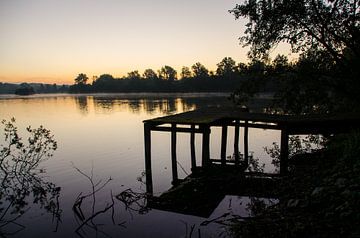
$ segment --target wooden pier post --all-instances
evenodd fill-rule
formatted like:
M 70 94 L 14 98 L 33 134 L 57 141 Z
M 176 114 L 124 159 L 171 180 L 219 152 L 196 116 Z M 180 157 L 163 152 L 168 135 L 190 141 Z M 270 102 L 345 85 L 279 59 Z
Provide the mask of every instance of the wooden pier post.
M 196 161 L 195 144 L 195 125 L 191 125 L 190 143 L 191 162 L 191 168 L 192 170 L 196 169 Z
M 171 151 L 172 169 L 172 175 L 173 179 L 172 183 L 175 184 L 178 182 L 177 164 L 176 144 L 177 143 L 176 139 L 176 125 L 175 123 L 171 125 Z
M 240 161 L 239 154 L 239 132 L 240 128 L 239 126 L 239 122 L 237 119 L 235 122 L 235 130 L 234 147 L 235 164 L 237 166 L 238 166 Z
M 281 131 L 281 135 L 280 154 L 280 174 L 283 175 L 287 175 L 288 171 L 288 158 L 289 154 L 288 141 L 288 137 L 289 137 L 287 128 L 285 126 Z
M 249 154 L 248 147 L 248 121 L 245 121 L 244 130 L 244 159 L 245 167 L 247 168 L 249 164 L 249 160 L 248 155 Z
M 221 163 L 222 165 L 226 165 L 226 154 L 227 138 L 227 126 L 223 125 L 222 128 L 221 145 Z
M 144 147 L 145 153 L 145 166 L 146 186 L 146 192 L 150 195 L 152 196 L 153 194 L 153 185 L 152 178 L 151 159 L 151 124 L 147 123 L 144 123 L 144 143 L 145 143 Z
M 202 166 L 205 167 L 209 165 L 210 163 L 210 144 L 209 146 L 210 140 L 210 128 L 208 125 L 204 125 L 203 127 L 202 125 L 203 133 L 202 131 L 203 136 L 202 143 Z

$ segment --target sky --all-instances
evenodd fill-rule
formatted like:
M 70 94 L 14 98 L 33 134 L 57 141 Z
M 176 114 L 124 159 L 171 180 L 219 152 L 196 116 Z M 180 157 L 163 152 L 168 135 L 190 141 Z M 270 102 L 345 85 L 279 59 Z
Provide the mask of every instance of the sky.
M 197 62 L 201 63 L 211 70 L 216 70 L 216 65 L 225 57 L 231 57 L 237 62 L 247 62 L 246 53 L 248 49 L 240 46 L 238 38 L 244 33 L 246 20 L 237 20 L 227 11 L 233 8 L 240 0 L 97 0 L 0 0 L 0 82 L 33 82 L 65 84 L 71 84 L 79 73 L 85 73 L 90 78 L 106 73 L 111 74 L 115 77 L 121 77 L 134 70 L 138 70 L 142 74 L 145 69 L 150 68 L 156 71 L 165 65 L 171 66 L 179 72 L 182 66 L 190 66 Z M 281 52 L 286 49 L 277 49 Z

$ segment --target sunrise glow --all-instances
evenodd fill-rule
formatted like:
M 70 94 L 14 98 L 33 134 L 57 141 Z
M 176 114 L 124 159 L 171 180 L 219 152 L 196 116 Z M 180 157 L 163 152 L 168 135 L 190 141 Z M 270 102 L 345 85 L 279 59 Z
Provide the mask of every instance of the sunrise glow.
M 244 22 L 235 19 L 228 11 L 236 5 L 237 1 L 233 0 L 211 1 L 199 0 L 170 1 L 160 0 L 149 1 L 107 0 L 102 1 L 90 0 L 64 0 L 60 1 L 50 0 L 14 0 L 0 2 L 0 82 L 13 82 L 72 83 L 77 74 L 83 72 L 90 76 L 108 73 L 116 77 L 120 77 L 133 70 L 138 70 L 141 74 L 146 68 L 151 68 L 156 71 L 165 65 L 169 65 L 179 71 L 182 66 L 190 66 L 199 61 L 211 70 L 215 70 L 218 62 L 225 57 L 231 57 L 238 62 L 245 62 L 247 49 L 240 46 L 238 39 L 244 29 Z

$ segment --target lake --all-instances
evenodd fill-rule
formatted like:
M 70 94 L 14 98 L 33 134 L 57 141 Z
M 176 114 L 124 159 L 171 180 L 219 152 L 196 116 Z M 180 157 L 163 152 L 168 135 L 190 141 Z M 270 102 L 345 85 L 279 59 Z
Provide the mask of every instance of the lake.
M 143 120 L 191 110 L 201 107 L 231 105 L 227 94 L 212 94 L 107 94 L 85 95 L 34 95 L 26 97 L 7 95 L 0 95 L 0 119 L 16 118 L 16 124 L 23 139 L 27 138 L 26 127 L 30 125 L 35 128 L 41 125 L 50 130 L 57 142 L 58 148 L 50 159 L 41 163 L 42 173 L 38 175 L 41 181 L 51 183 L 60 187 L 56 217 L 38 204 L 33 203 L 32 193 L 26 196 L 25 212 L 21 214 L 7 214 L 8 219 L 16 217 L 15 221 L 0 226 L 0 236 L 6 234 L 11 237 L 188 237 L 193 228 L 193 237 L 198 237 L 198 232 L 204 237 L 216 237 L 227 232 L 225 228 L 218 225 L 208 226 L 199 226 L 206 218 L 192 216 L 153 209 L 149 210 L 127 209 L 123 203 L 113 198 L 128 188 L 140 194 L 146 188 L 139 178 L 144 170 Z M 152 160 L 154 193 L 158 195 L 171 188 L 170 134 L 162 132 L 152 132 Z M 274 172 L 270 157 L 264 152 L 264 147 L 280 140 L 279 131 L 256 129 L 249 129 L 249 149 L 260 162 L 265 164 L 265 171 Z M 182 168 L 178 168 L 179 177 L 183 178 L 190 173 L 190 135 L 178 134 L 178 161 Z M 82 201 L 81 208 L 85 219 L 98 212 L 91 225 L 85 225 L 78 229 L 83 222 L 72 208 L 77 198 L 92 192 L 92 183 L 86 176 L 91 177 L 94 184 L 99 187 L 106 183 L 96 194 L 95 203 L 92 195 Z M 211 147 L 210 158 L 220 158 L 220 128 L 211 130 Z M 196 135 L 197 164 L 201 163 L 201 135 Z M 230 127 L 229 132 L 228 147 L 233 148 L 233 131 Z M 228 196 L 222 203 L 231 200 L 241 199 Z M 111 209 L 101 212 L 110 204 L 114 204 Z M 227 206 L 220 204 L 215 213 L 220 214 L 219 208 Z M 3 134 L 0 138 L 0 144 L 5 143 Z M 0 206 L 4 207 L 9 203 L 3 202 Z M 228 149 L 228 156 L 233 153 Z M 262 109 L 253 107 L 255 111 Z

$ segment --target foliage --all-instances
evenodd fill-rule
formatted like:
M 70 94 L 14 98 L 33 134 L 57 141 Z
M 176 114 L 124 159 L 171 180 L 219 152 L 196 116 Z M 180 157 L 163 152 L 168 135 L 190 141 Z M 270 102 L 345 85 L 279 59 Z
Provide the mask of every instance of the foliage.
M 154 70 L 150 69 L 146 69 L 143 74 L 143 78 L 147 80 L 156 80 L 158 77 Z
M 279 43 L 284 41 L 291 44 L 293 51 L 297 52 L 304 51 L 313 48 L 326 50 L 332 57 L 336 61 L 340 61 L 343 57 L 342 51 L 345 49 L 351 50 L 354 54 L 359 55 L 359 33 L 360 6 L 357 0 L 346 1 L 320 0 L 310 0 L 298 1 L 294 0 L 286 1 L 250 0 L 238 5 L 230 11 L 236 18 L 245 17 L 249 19 L 245 33 L 241 40 L 244 45 L 251 45 L 250 55 L 256 59 L 267 53 L 271 48 Z
M 141 77 L 138 71 L 136 69 L 135 71 L 129 72 L 127 78 L 131 80 L 140 80 L 141 78 Z
M 290 136 L 289 139 L 289 157 L 294 157 L 292 156 L 298 155 L 315 152 L 319 150 L 324 148 L 327 140 L 327 138 L 319 135 L 311 135 L 301 136 L 295 135 L 297 136 Z M 272 164 L 275 165 L 277 171 L 279 169 L 280 165 L 280 147 L 278 143 L 274 142 L 273 141 L 272 147 L 264 147 L 265 152 L 272 158 Z
M 183 66 L 181 70 L 180 77 L 181 75 L 181 79 L 185 79 L 193 77 L 192 76 L 192 74 L 189 67 L 185 66 Z
M 75 79 L 75 83 L 78 84 L 83 84 L 83 85 L 87 83 L 88 78 L 86 74 L 80 73 Z
M 244 34 L 240 39 L 244 46 L 250 45 L 249 57 L 253 60 L 267 60 L 269 51 L 283 41 L 291 45 L 292 51 L 300 53 L 300 59 L 289 67 L 285 59 L 277 58 L 274 64 L 279 70 L 268 68 L 264 71 L 265 82 L 259 84 L 272 85 L 275 81 L 277 86 L 275 108 L 280 108 L 282 112 L 295 114 L 312 113 L 324 113 L 344 111 L 359 111 L 358 101 L 360 100 L 359 92 L 360 88 L 359 75 L 360 40 L 359 36 L 360 30 L 360 6 L 357 0 L 347 1 L 320 0 L 286 1 L 251 0 L 236 5 L 230 12 L 237 18 L 245 18 L 249 20 Z M 261 86 L 250 82 L 241 89 L 234 94 L 241 100 L 245 100 L 262 90 Z
M 222 61 L 217 64 L 217 68 L 216 72 L 218 76 L 219 75 L 229 78 L 233 77 L 235 72 L 237 71 L 236 64 L 236 62 L 230 57 L 225 57 Z
M 359 202 L 360 182 L 359 176 L 360 168 L 359 152 L 360 144 L 360 132 L 356 131 L 349 134 L 340 135 L 333 138 L 327 142 L 327 149 L 321 152 L 305 155 L 298 157 L 299 161 L 303 161 L 302 165 L 298 164 L 290 171 L 289 176 L 283 179 L 281 183 L 281 190 L 278 204 L 264 209 L 255 218 L 244 221 L 240 221 L 233 226 L 233 232 L 236 237 L 348 237 L 358 237 L 360 234 L 359 224 L 360 216 L 360 206 Z
M 160 69 L 159 74 L 159 78 L 170 81 L 175 81 L 173 80 L 177 79 L 177 74 L 176 70 L 171 67 L 171 66 L 166 65 Z
M 27 128 L 27 131 L 30 135 L 25 143 L 19 135 L 17 127 L 15 125 L 15 120 L 14 118 L 9 121 L 4 120 L 1 122 L 4 127 L 4 145 L 0 145 L 0 235 L 7 233 L 2 231 L 8 224 L 15 224 L 22 227 L 20 224 L 16 223 L 17 219 L 30 208 L 28 200 L 31 196 L 33 203 L 38 204 L 47 211 L 51 212 L 58 221 L 60 214 L 58 199 L 60 191 L 60 187 L 56 187 L 53 183 L 45 181 L 38 175 L 45 171 L 38 168 L 40 163 L 52 157 L 53 153 L 57 148 L 57 144 L 50 132 L 50 131 L 41 126 L 37 129 Z
M 198 62 L 193 65 L 192 64 L 192 69 L 194 77 L 197 78 L 205 78 L 209 77 L 209 72 L 207 68 L 203 65 L 200 63 Z

